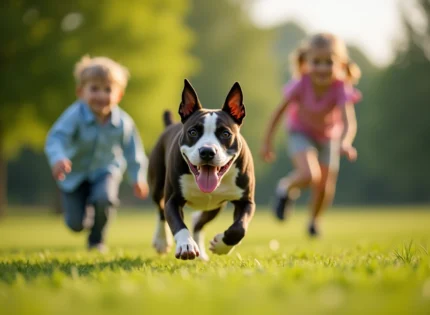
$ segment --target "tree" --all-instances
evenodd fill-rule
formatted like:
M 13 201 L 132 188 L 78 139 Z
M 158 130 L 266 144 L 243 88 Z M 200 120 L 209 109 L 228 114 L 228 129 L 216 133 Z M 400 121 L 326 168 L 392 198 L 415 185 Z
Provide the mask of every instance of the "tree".
M 427 27 L 423 29 L 415 29 L 405 14 L 404 21 L 407 41 L 403 48 L 398 50 L 395 62 L 382 72 L 378 80 L 374 85 L 372 104 L 363 115 L 368 116 L 369 124 L 365 130 L 368 149 L 364 157 L 367 167 L 367 172 L 381 184 L 376 187 L 378 194 L 394 202 L 430 202 L 428 190 L 428 174 L 430 174 L 430 149 L 428 145 L 430 141 L 430 127 L 429 123 L 430 111 L 430 91 L 427 86 L 430 79 L 430 69 L 428 44 L 430 40 L 430 0 L 419 0 L 418 3 L 427 22 Z
M 188 52 L 191 42 L 191 33 L 183 23 L 187 8 L 185 0 L 142 1 L 134 0 L 128 2 L 128 6 L 113 0 L 107 0 L 102 3 L 82 0 L 73 1 L 15 0 L 7 0 L 1 3 L 0 17 L 3 34 L 1 41 L 0 63 L 2 68 L 0 85 L 3 102 L 0 109 L 0 213 L 4 212 L 6 200 L 6 162 L 12 158 L 26 145 L 41 150 L 47 130 L 59 114 L 74 101 L 73 65 L 83 54 L 98 55 L 106 55 L 120 62 L 130 69 L 131 80 L 122 105 L 134 118 L 141 131 L 144 142 L 150 147 L 161 128 L 161 113 L 164 108 L 176 108 L 183 78 L 193 72 L 194 64 Z
M 281 84 L 278 72 L 278 65 L 273 46 L 276 34 L 269 30 L 258 29 L 251 21 L 246 11 L 246 1 L 203 1 L 193 0 L 191 12 L 187 22 L 196 35 L 196 42 L 192 50 L 193 55 L 199 60 L 199 71 L 190 79 L 204 106 L 208 108 L 220 108 L 229 90 L 236 80 L 242 85 L 247 113 L 242 131 L 253 153 L 257 176 L 262 175 L 270 166 L 263 164 L 259 158 L 258 152 L 262 139 L 262 132 L 271 111 L 277 104 L 280 98 L 280 90 Z M 257 187 L 258 192 L 261 187 Z

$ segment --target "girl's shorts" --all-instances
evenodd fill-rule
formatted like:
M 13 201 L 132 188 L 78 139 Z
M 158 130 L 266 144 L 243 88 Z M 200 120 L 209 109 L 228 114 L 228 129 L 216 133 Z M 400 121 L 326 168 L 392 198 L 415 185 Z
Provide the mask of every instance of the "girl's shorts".
M 307 151 L 312 150 L 316 151 L 320 164 L 327 166 L 331 170 L 336 171 L 339 169 L 340 159 L 340 139 L 332 139 L 325 142 L 318 142 L 313 139 L 305 133 L 299 132 L 294 131 L 289 133 L 288 142 L 287 146 L 290 157 L 294 157 L 298 153 Z

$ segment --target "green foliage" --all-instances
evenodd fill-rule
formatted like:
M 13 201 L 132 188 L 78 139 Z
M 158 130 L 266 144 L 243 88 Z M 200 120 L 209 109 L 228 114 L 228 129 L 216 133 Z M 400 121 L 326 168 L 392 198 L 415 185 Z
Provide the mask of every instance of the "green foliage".
M 151 214 L 121 212 L 110 227 L 109 234 L 110 253 L 103 255 L 84 251 L 85 233 L 78 234 L 67 231 L 60 217 L 16 213 L 0 224 L 0 310 L 5 314 L 118 314 L 139 313 L 162 314 L 170 313 L 181 314 L 203 313 L 208 314 L 283 314 L 287 312 L 293 314 L 406 314 L 427 313 L 430 308 L 430 257 L 427 249 L 430 243 L 427 223 L 430 219 L 430 214 L 422 209 L 371 209 L 339 209 L 326 215 L 323 222 L 324 239 L 310 240 L 304 235 L 307 216 L 305 212 L 297 212 L 286 225 L 275 224 L 267 212 L 259 209 L 242 244 L 229 256 L 211 256 L 210 262 L 176 260 L 171 253 L 165 257 L 158 257 L 150 246 L 156 214 L 153 208 Z M 206 231 L 207 241 L 231 223 L 232 213 L 228 208 Z
M 369 178 L 382 179 L 384 183 L 375 194 L 383 194 L 384 190 L 388 192 L 393 200 L 429 202 L 427 190 L 428 182 L 430 151 L 427 146 L 430 141 L 430 127 L 429 123 L 430 111 L 429 103 L 430 97 L 430 91 L 427 83 L 430 79 L 430 67 L 428 49 L 424 44 L 430 39 L 430 26 L 425 30 L 415 30 L 405 17 L 405 22 L 408 43 L 398 53 L 397 58 L 393 64 L 379 74 L 373 85 L 370 95 L 370 106 L 363 110 L 362 114 L 368 122 L 363 130 L 365 142 L 367 149 L 363 151 L 363 160 L 367 167 Z M 430 21 L 430 2 L 426 0 L 419 1 L 426 20 Z
M 259 29 L 252 24 L 243 6 L 245 1 L 202 1 L 194 0 L 188 21 L 189 25 L 196 35 L 196 43 L 191 51 L 200 61 L 199 72 L 191 78 L 203 105 L 208 108 L 220 108 L 229 90 L 235 81 L 240 82 L 244 95 L 244 101 L 247 112 L 242 131 L 254 155 L 257 175 L 261 175 L 268 167 L 263 165 L 258 157 L 258 151 L 261 145 L 262 137 L 262 132 L 272 110 L 280 100 L 280 82 L 277 70 L 278 64 L 275 56 L 273 44 L 275 40 L 275 35 L 272 31 Z
M 273 194 L 277 180 L 291 170 L 291 163 L 286 154 L 287 137 L 282 123 L 277 134 L 278 159 L 273 165 L 262 164 L 258 153 L 269 116 L 281 99 L 281 86 L 290 78 L 288 55 L 307 34 L 300 26 L 290 23 L 268 30 L 257 29 L 251 22 L 246 10 L 247 1 L 149 0 L 145 1 L 131 0 L 125 4 L 112 0 L 99 3 L 87 1 L 5 0 L 0 11 L 0 24 L 5 31 L 1 39 L 0 61 L 2 68 L 0 83 L 2 102 L 0 109 L 0 144 L 9 159 L 24 146 L 40 149 L 49 126 L 74 99 L 73 64 L 84 54 L 107 55 L 126 65 L 131 71 L 131 80 L 122 104 L 137 122 L 148 152 L 162 130 L 161 112 L 168 107 L 176 113 L 184 77 L 189 76 L 204 106 L 210 108 L 219 108 L 235 80 L 242 84 L 247 114 L 242 130 L 252 150 L 256 166 L 257 184 L 256 199 L 259 204 L 267 204 Z M 356 106 L 358 121 L 358 134 L 355 142 L 359 155 L 358 161 L 352 164 L 342 160 L 336 198 L 338 204 L 396 202 L 429 202 L 428 181 L 430 152 L 429 93 L 430 68 L 428 46 L 430 29 L 416 29 L 405 19 L 408 43 L 399 50 L 395 62 L 384 69 L 374 66 L 358 47 L 349 47 L 351 58 L 362 68 L 363 76 L 358 87 L 363 93 L 363 101 Z M 50 199 L 53 185 L 50 175 L 43 167 L 34 168 L 30 162 L 44 163 L 44 158 L 27 151 L 9 165 L 10 185 L 9 194 L 13 202 L 40 203 Z M 426 20 L 430 15 L 430 1 L 417 0 Z M 123 201 L 133 200 L 130 194 L 125 194 Z M 77 20 L 79 25 L 73 28 Z
M 161 128 L 161 113 L 164 108 L 176 107 L 183 77 L 193 72 L 193 62 L 188 52 L 192 39 L 190 31 L 186 28 L 183 22 L 187 9 L 187 2 L 174 0 L 154 1 L 128 1 L 126 5 L 113 0 L 107 0 L 102 3 L 82 0 L 75 1 L 7 0 L 2 6 L 0 18 L 4 35 L 0 41 L 2 48 L 1 54 L 2 74 L 0 78 L 2 101 L 0 112 L 0 135 L 6 144 L 1 153 L 9 157 L 17 153 L 22 146 L 29 145 L 40 148 L 43 143 L 48 128 L 63 110 L 75 100 L 75 87 L 72 74 L 74 64 L 85 54 L 96 55 L 106 55 L 120 62 L 130 69 L 131 81 L 122 105 L 134 117 L 146 143 L 151 147 Z

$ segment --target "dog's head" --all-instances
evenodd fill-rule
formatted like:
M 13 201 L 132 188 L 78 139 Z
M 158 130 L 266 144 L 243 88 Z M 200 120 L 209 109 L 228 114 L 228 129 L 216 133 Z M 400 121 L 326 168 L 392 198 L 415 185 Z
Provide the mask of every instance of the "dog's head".
M 179 108 L 179 112 L 183 125 L 183 133 L 179 140 L 179 144 L 182 155 L 195 179 L 200 190 L 205 193 L 211 193 L 218 187 L 223 177 L 230 169 L 239 154 L 242 147 L 240 135 L 240 127 L 245 116 L 245 108 L 243 104 L 243 96 L 241 88 L 239 84 L 235 83 L 228 94 L 222 109 L 218 110 L 211 110 L 203 109 L 199 101 L 197 94 L 189 82 L 185 79 L 185 84 L 182 96 L 182 101 Z

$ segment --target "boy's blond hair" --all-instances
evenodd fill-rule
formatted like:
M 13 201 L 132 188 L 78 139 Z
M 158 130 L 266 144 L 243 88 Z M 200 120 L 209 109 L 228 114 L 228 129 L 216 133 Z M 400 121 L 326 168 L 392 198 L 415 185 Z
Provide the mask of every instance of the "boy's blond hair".
M 109 58 L 105 57 L 95 57 L 91 58 L 89 55 L 85 55 L 76 63 L 74 71 L 74 75 L 76 82 L 77 86 L 82 86 L 89 81 L 94 80 L 102 80 L 117 84 L 124 90 L 127 85 L 129 77 L 129 73 L 128 69 L 116 62 Z

